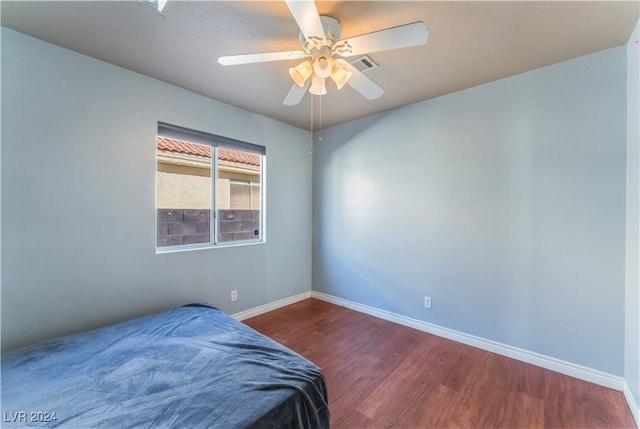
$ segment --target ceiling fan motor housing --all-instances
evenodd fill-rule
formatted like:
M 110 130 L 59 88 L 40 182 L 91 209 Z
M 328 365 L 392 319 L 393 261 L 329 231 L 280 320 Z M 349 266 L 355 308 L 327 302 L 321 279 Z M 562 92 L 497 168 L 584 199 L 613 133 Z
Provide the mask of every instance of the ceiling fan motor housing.
M 299 34 L 299 39 L 304 51 L 309 55 L 315 49 L 317 49 L 326 46 L 330 49 L 342 38 L 342 30 L 340 22 L 335 18 L 328 16 L 319 16 L 325 33 L 325 37 L 326 41 L 323 42 L 319 36 L 315 37 L 305 38 L 301 31 Z

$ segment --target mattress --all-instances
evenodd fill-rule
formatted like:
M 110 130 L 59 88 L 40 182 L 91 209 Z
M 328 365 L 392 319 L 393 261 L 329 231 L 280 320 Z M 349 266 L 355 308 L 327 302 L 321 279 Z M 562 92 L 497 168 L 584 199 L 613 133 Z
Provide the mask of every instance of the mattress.
M 326 382 L 319 368 L 303 357 L 206 304 L 193 304 L 161 313 L 87 332 L 51 340 L 4 354 L 2 358 L 2 427 L 121 428 L 329 428 L 329 416 Z

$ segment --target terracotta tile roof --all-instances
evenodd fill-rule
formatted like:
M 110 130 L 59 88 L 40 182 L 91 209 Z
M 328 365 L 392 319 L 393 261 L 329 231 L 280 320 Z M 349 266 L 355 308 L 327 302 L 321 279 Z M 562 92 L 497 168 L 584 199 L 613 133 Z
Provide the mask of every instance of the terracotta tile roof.
M 233 150 L 226 148 L 221 147 L 218 151 L 218 156 L 220 160 L 221 160 L 239 163 L 255 166 L 260 166 L 260 156 L 256 154 L 252 153 Z
M 157 137 L 156 142 L 158 150 L 210 158 L 211 156 L 211 147 L 206 145 L 196 144 L 184 141 L 172 139 L 164 137 Z M 218 155 L 220 160 L 233 162 L 256 166 L 260 166 L 260 156 L 256 154 L 239 151 L 226 148 L 220 147 L 218 151 Z

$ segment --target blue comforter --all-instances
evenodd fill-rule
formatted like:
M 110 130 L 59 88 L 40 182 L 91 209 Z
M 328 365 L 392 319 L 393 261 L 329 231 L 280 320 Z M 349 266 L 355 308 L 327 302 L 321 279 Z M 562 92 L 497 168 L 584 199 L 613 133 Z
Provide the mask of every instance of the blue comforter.
M 318 367 L 302 357 L 210 306 L 197 304 L 178 308 L 162 313 L 79 334 L 47 341 L 2 355 L 1 373 L 2 427 L 121 428 L 329 428 L 329 415 L 325 380 Z

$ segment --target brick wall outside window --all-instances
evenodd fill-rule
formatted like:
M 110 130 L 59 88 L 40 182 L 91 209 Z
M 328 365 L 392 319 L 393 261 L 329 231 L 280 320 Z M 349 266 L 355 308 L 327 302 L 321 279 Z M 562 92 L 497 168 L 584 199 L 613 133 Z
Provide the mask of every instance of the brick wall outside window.
M 210 210 L 186 209 L 158 209 L 157 214 L 158 218 L 157 225 L 157 247 L 189 244 L 206 243 L 210 242 L 210 223 L 211 219 Z M 260 210 L 219 210 L 219 216 L 220 224 L 218 241 L 234 241 L 251 239 L 257 237 L 255 233 L 259 227 Z

